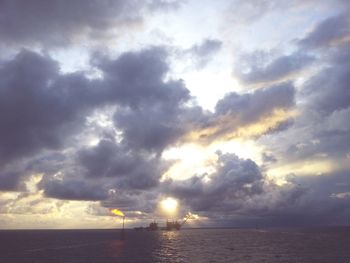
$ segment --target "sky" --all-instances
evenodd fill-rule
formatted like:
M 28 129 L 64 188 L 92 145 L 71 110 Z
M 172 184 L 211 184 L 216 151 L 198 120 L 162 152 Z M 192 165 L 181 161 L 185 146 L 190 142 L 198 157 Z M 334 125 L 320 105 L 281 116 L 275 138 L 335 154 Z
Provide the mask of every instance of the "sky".
M 350 6 L 347 0 L 219 0 L 215 1 L 203 0 L 50 0 L 2 0 L 0 6 L 0 229 L 71 228 L 118 228 L 122 219 L 109 212 L 114 208 L 125 212 L 127 227 L 145 225 L 155 219 L 160 221 L 167 217 L 159 205 L 166 199 L 177 200 L 177 214 L 172 218 L 181 218 L 190 212 L 197 219 L 188 221 L 189 227 L 212 226 L 257 227 L 347 225 L 350 221 Z

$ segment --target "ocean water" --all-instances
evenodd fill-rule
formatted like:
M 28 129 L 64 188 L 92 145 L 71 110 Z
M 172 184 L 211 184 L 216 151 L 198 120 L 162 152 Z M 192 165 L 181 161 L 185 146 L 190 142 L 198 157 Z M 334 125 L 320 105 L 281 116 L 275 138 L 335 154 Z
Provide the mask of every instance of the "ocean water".
M 265 262 L 270 263 L 279 262 L 308 263 L 350 263 L 350 228 L 317 228 L 312 229 L 183 229 L 179 231 L 159 231 L 155 232 L 126 230 L 124 239 L 121 239 L 120 231 L 115 230 L 0 230 L 0 263 L 40 263 L 44 262 L 65 263 L 144 262 L 188 262 L 192 263 L 219 262 L 246 263 Z

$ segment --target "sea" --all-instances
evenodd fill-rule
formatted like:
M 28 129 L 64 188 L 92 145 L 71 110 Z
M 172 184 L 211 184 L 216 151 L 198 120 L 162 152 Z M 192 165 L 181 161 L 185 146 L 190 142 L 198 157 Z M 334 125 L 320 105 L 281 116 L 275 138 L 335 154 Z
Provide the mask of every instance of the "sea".
M 215 262 L 250 263 L 265 262 L 269 263 L 280 262 L 307 263 L 350 263 L 350 227 L 334 227 L 333 228 L 291 229 L 182 229 L 178 231 L 144 231 L 126 230 L 123 236 L 121 230 L 0 230 L 0 263 L 42 263 L 46 262 L 59 263 L 107 263 L 130 262 L 134 263 L 163 262 L 182 262 L 197 263 Z

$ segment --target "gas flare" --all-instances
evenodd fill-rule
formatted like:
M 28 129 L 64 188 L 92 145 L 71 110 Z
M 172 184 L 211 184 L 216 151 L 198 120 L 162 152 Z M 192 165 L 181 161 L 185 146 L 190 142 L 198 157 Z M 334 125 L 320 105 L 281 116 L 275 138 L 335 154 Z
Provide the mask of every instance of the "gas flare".
M 125 215 L 123 212 L 117 209 L 110 209 L 110 212 L 118 216 L 120 216 L 124 217 Z

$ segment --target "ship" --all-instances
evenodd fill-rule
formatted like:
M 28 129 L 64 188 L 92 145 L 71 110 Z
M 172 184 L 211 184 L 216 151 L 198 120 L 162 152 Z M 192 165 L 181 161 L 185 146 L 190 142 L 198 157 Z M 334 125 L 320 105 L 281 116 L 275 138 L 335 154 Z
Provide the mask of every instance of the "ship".
M 135 227 L 134 230 L 139 231 L 147 230 L 150 231 L 155 231 L 159 229 L 158 227 L 158 223 L 157 223 L 154 221 L 150 223 L 148 227 Z

